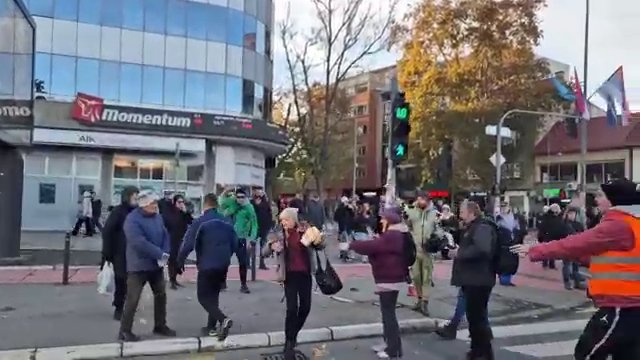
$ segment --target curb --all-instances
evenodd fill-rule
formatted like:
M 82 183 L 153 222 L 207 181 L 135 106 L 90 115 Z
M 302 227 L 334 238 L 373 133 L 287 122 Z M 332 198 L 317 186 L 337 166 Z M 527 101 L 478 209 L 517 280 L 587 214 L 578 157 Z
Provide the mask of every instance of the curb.
M 56 360 L 103 359 L 126 358 L 137 356 L 162 355 L 219 351 L 280 346 L 284 344 L 284 332 L 274 332 L 231 335 L 223 343 L 212 337 L 198 337 L 149 340 L 132 343 L 113 343 L 47 348 L 37 348 L 0 351 L 0 360 Z M 301 330 L 297 339 L 300 344 L 354 339 L 378 336 L 382 336 L 382 323 L 372 323 Z M 435 330 L 443 320 L 429 318 L 404 320 L 399 322 L 402 333 L 430 332 Z

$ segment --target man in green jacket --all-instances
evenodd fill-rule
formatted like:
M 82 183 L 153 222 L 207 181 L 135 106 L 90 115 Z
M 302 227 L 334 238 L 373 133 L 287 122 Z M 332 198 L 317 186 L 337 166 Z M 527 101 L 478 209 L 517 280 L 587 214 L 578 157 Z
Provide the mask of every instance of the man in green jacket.
M 238 250 L 236 254 L 239 265 L 239 271 L 241 283 L 241 292 L 246 294 L 250 293 L 247 283 L 247 270 L 249 263 L 249 254 L 255 251 L 255 247 L 258 229 L 257 217 L 253 206 L 250 202 L 245 191 L 239 188 L 235 193 L 226 190 L 222 195 L 220 203 L 220 208 L 223 214 L 231 219 L 239 241 Z
M 428 196 L 425 192 L 419 191 L 413 208 L 406 209 L 407 219 L 407 224 L 410 230 L 416 246 L 417 253 L 415 262 L 411 269 L 412 282 L 415 288 L 418 299 L 413 309 L 422 313 L 426 316 L 429 316 L 428 306 L 429 294 L 432 283 L 434 262 L 433 255 L 425 252 L 422 247 L 429 239 L 435 230 L 436 232 L 437 212 Z

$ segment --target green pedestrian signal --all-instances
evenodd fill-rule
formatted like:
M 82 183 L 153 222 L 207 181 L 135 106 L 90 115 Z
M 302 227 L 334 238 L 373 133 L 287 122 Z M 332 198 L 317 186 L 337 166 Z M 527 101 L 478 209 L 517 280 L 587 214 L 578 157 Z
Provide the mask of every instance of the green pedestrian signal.
M 406 152 L 406 148 L 404 144 L 397 144 L 395 148 L 395 156 L 399 158 L 404 157 L 404 156 Z
M 396 119 L 401 120 L 407 120 L 408 116 L 408 108 L 406 107 L 400 107 L 396 108 Z

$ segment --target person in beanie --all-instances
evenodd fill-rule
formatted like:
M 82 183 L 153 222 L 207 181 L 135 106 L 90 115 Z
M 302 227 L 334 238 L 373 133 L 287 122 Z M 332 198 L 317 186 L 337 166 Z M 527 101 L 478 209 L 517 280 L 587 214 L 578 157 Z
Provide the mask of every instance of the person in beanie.
M 513 247 L 513 251 L 522 255 L 528 255 L 531 261 L 539 261 L 549 259 L 565 259 L 578 260 L 582 263 L 588 263 L 591 276 L 588 285 L 588 291 L 595 305 L 598 309 L 586 326 L 574 350 L 574 359 L 579 360 L 594 360 L 607 359 L 610 355 L 615 359 L 640 359 L 640 332 L 636 331 L 640 320 L 640 185 L 626 179 L 619 179 L 602 185 L 601 189 L 612 206 L 603 216 L 602 221 L 594 227 L 581 233 L 574 234 L 559 240 L 534 246 L 528 245 L 518 245 Z
M 385 342 L 372 348 L 380 359 L 402 358 L 402 350 L 399 325 L 396 315 L 396 308 L 399 291 L 406 286 L 407 269 L 404 257 L 404 245 L 405 237 L 410 237 L 409 229 L 402 221 L 401 209 L 394 207 L 388 207 L 380 214 L 382 225 L 382 234 L 371 241 L 354 241 L 350 243 L 341 244 L 343 248 L 350 250 L 362 255 L 368 256 L 380 301 L 380 305 L 383 327 L 383 334 Z
M 297 208 L 286 208 L 278 215 L 283 228 L 281 237 L 271 237 L 268 246 L 263 249 L 262 255 L 268 257 L 275 253 L 277 262 L 278 280 L 283 283 L 284 287 L 286 303 L 285 332 L 285 341 L 284 352 L 286 360 L 294 360 L 298 334 L 304 325 L 311 308 L 312 284 L 312 275 L 315 271 L 317 264 L 313 249 L 320 249 L 324 246 L 322 236 L 317 236 L 312 239 L 306 239 L 306 229 L 299 221 Z
M 103 245 L 102 254 L 105 260 L 113 264 L 115 279 L 115 288 L 113 302 L 115 309 L 113 318 L 118 321 L 121 321 L 127 290 L 127 273 L 126 256 L 127 242 L 124 230 L 124 226 L 125 220 L 130 212 L 136 208 L 137 202 L 138 188 L 133 186 L 129 186 L 124 188 L 121 194 L 121 203 L 111 211 L 104 225 L 102 232 Z
M 166 305 L 167 301 L 163 268 L 167 265 L 170 249 L 170 238 L 158 209 L 158 197 L 151 191 L 146 190 L 139 193 L 137 199 L 138 207 L 127 215 L 124 225 L 124 231 L 127 241 L 126 255 L 127 259 L 127 293 L 120 327 L 119 340 L 128 342 L 140 340 L 132 331 L 135 313 L 145 284 L 149 283 L 154 297 L 154 324 L 153 334 L 174 337 L 177 333 L 166 325 Z

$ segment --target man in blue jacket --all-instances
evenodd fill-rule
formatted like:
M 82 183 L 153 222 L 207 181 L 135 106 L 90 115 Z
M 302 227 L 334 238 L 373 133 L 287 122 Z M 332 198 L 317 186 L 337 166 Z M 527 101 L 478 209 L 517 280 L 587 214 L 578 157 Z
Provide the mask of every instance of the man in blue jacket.
M 149 283 L 154 296 L 154 317 L 155 325 L 152 333 L 158 335 L 175 337 L 177 333 L 166 325 L 166 301 L 165 282 L 163 268 L 168 263 L 170 248 L 170 239 L 161 216 L 158 212 L 158 197 L 153 192 L 146 190 L 139 193 L 137 199 L 138 207 L 127 215 L 124 225 L 124 231 L 127 241 L 126 247 L 127 271 L 127 294 L 120 327 L 119 340 L 126 341 L 139 341 L 138 337 L 132 333 L 132 329 L 135 313 L 145 284 Z
M 211 193 L 204 197 L 204 214 L 193 222 L 185 234 L 177 259 L 178 273 L 182 272 L 186 258 L 195 248 L 196 252 L 198 272 L 197 283 L 197 294 L 199 302 L 208 314 L 207 326 L 202 331 L 210 336 L 217 336 L 220 341 L 225 340 L 233 323 L 219 308 L 219 295 L 225 282 L 232 255 L 237 251 L 238 241 L 236 233 L 229 219 L 225 218 L 217 209 L 218 205 L 217 195 Z M 216 329 L 218 323 L 222 324 L 220 330 Z

